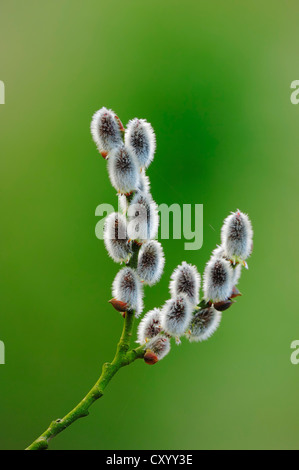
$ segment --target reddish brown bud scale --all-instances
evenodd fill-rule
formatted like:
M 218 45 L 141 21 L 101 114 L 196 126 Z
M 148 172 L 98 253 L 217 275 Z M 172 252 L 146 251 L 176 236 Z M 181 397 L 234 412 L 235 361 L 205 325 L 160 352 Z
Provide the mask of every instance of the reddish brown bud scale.
M 158 362 L 158 358 L 152 351 L 148 350 L 147 350 L 144 356 L 144 359 L 145 363 L 149 365 L 153 365 Z
M 124 313 L 126 312 L 128 308 L 128 304 L 124 302 L 118 300 L 114 298 L 110 300 L 109 299 L 109 303 L 119 312 Z
M 125 132 L 125 129 L 119 117 L 116 115 L 115 117 L 118 123 L 120 131 Z
M 133 240 L 134 244 L 140 247 L 144 244 L 143 243 L 136 241 L 138 240 Z
M 101 154 L 101 156 L 105 159 L 107 159 L 108 153 L 109 152 L 103 151 L 99 153 Z
M 234 301 L 228 300 L 224 300 L 226 301 L 222 301 L 215 303 L 214 304 L 214 308 L 218 311 L 222 312 L 226 310 L 233 305 Z
M 242 296 L 242 293 L 238 290 L 236 286 L 234 286 L 232 290 L 232 294 L 230 296 L 231 299 L 235 298 L 239 296 Z

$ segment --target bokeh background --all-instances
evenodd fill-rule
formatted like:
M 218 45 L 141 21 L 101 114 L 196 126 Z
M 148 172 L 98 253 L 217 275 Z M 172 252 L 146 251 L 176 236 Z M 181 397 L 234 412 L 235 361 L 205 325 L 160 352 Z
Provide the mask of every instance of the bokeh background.
M 230 211 L 238 208 L 249 213 L 255 229 L 254 252 L 239 285 L 244 295 L 225 315 L 220 330 L 205 344 L 184 343 L 153 368 L 140 361 L 120 372 L 110 384 L 104 397 L 93 408 L 90 417 L 75 424 L 51 443 L 51 449 L 196 449 L 299 448 L 299 367 L 290 363 L 290 343 L 299 338 L 299 319 L 297 303 L 298 269 L 298 189 L 299 107 L 290 104 L 290 83 L 299 78 L 298 55 L 298 3 L 294 1 L 157 1 L 53 0 L 49 2 L 0 0 L 0 78 L 6 84 L 6 105 L 0 106 L 1 192 L 1 224 L 0 339 L 6 344 L 6 364 L 0 367 L 0 449 L 22 449 L 41 433 L 53 419 L 63 416 L 81 399 L 98 378 L 102 362 L 112 359 L 123 319 L 107 304 L 118 266 L 109 259 L 102 242 L 95 237 L 96 207 L 102 203 L 116 204 L 115 190 L 110 186 L 104 160 L 99 156 L 88 132 L 92 113 L 104 105 L 115 110 L 124 123 L 136 116 L 150 120 L 157 134 L 157 153 L 149 172 L 156 203 L 204 203 L 204 245 L 199 251 L 184 251 L 184 240 L 163 241 L 167 264 L 161 283 L 146 291 L 146 309 L 161 305 L 167 298 L 170 273 L 183 260 L 194 263 L 201 271 L 218 241 L 223 220 Z

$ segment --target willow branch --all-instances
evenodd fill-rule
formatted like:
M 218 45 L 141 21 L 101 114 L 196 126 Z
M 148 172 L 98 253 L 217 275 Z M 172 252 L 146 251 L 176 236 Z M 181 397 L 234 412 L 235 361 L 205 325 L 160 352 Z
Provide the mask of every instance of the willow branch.
M 128 311 L 125 316 L 124 324 L 122 334 L 119 341 L 114 359 L 111 363 L 105 363 L 103 366 L 101 376 L 93 387 L 78 405 L 63 418 L 52 422 L 46 431 L 25 450 L 43 450 L 47 449 L 51 440 L 71 425 L 80 418 L 88 416 L 89 410 L 93 403 L 103 396 L 105 389 L 113 377 L 118 371 L 121 368 L 130 364 L 139 358 L 143 358 L 144 354 L 144 346 L 140 346 L 137 348 L 130 350 L 130 344 L 134 319 L 134 311 Z

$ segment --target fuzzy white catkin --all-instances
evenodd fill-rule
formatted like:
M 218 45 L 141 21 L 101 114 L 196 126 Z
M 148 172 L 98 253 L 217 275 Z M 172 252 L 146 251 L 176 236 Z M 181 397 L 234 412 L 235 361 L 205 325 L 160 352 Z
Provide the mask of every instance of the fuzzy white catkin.
M 159 281 L 163 272 L 165 261 L 162 245 L 156 240 L 152 240 L 142 245 L 139 252 L 138 256 L 137 273 L 141 280 L 146 284 L 151 286 Z
M 118 209 L 122 214 L 126 214 L 128 209 L 129 205 L 128 199 L 125 194 L 118 194 Z
M 122 194 L 129 194 L 137 189 L 139 182 L 138 166 L 135 159 L 131 153 L 123 146 L 119 146 L 119 147 L 111 152 L 110 157 L 108 161 L 108 170 L 111 183 L 118 192 Z
M 214 256 L 220 258 L 225 258 L 224 252 L 224 248 L 222 246 L 218 246 L 213 250 L 212 254 L 212 258 Z
M 140 172 L 139 177 L 138 189 L 142 192 L 149 192 L 150 190 L 150 182 L 149 178 L 145 173 L 144 169 Z
M 137 190 L 146 193 L 148 193 L 150 189 L 150 182 L 148 177 L 145 173 L 143 169 L 142 171 L 139 175 L 138 186 Z M 129 206 L 129 202 L 128 199 L 125 194 L 119 194 L 118 196 L 119 206 L 119 210 L 124 214 L 126 214 Z
M 232 266 L 232 285 L 235 286 L 237 285 L 241 275 L 242 269 L 242 265 L 240 264 L 236 264 Z M 225 256 L 224 248 L 221 246 L 217 246 L 217 248 L 213 250 L 212 254 L 212 258 L 213 256 L 215 257 L 227 259 Z
M 112 213 L 105 219 L 104 232 L 104 242 L 107 250 L 112 259 L 116 262 L 127 262 L 129 258 L 131 253 L 131 249 L 128 238 L 127 233 L 126 218 L 122 214 L 116 213 Z
M 244 260 L 251 254 L 253 233 L 252 226 L 248 215 L 237 210 L 226 218 L 222 227 L 221 234 L 222 245 L 224 249 L 225 256 L 233 260 L 237 259 Z
M 156 203 L 154 202 L 150 193 L 145 193 L 137 190 L 129 206 L 127 214 L 128 214 L 128 232 L 130 239 L 137 240 L 143 243 L 147 240 L 156 238 L 159 225 L 159 217 Z
M 214 302 L 222 301 L 227 299 L 230 295 L 232 291 L 233 271 L 230 262 L 223 258 L 220 258 L 213 256 L 207 264 L 205 269 L 204 276 L 204 281 L 203 285 L 204 293 L 204 297 L 206 301 L 212 300 Z
M 109 154 L 110 152 L 122 143 L 122 136 L 120 128 L 120 123 L 116 115 L 113 111 L 103 107 L 94 114 L 91 123 L 91 132 L 93 139 L 97 146 L 100 153 L 105 152 Z
M 163 335 L 159 335 L 151 339 L 147 344 L 147 350 L 151 350 L 157 357 L 159 361 L 160 360 L 164 358 L 170 351 L 171 346 L 169 338 Z
M 218 311 L 212 307 L 200 310 L 193 316 L 190 324 L 189 329 L 186 335 L 190 342 L 204 341 L 211 337 L 220 325 L 222 314 Z
M 172 336 L 178 337 L 182 336 L 185 332 L 191 320 L 192 314 L 192 306 L 185 294 L 181 294 L 169 300 L 168 300 L 162 308 L 162 320 L 161 325 L 163 330 L 167 333 Z
M 126 303 L 130 309 L 134 310 L 137 317 L 139 316 L 142 311 L 143 307 L 143 291 L 141 283 L 135 271 L 129 267 L 125 267 L 118 272 L 113 282 L 112 293 L 113 297 L 119 301 Z
M 238 264 L 232 267 L 233 274 L 232 275 L 232 285 L 235 286 L 237 285 L 241 276 L 242 269 L 242 265 L 240 264 Z
M 169 285 L 171 295 L 175 296 L 182 293 L 186 294 L 189 300 L 194 307 L 199 303 L 200 276 L 198 272 L 196 267 L 190 264 L 184 262 L 176 268 L 171 277 L 170 287 Z
M 128 122 L 125 134 L 125 143 L 128 148 L 134 155 L 138 161 L 141 168 L 147 168 L 150 164 L 153 159 L 156 147 L 156 140 L 154 132 L 152 126 L 144 119 L 140 119 L 136 118 Z
M 157 308 L 152 309 L 154 310 L 149 311 L 139 323 L 137 336 L 138 338 L 138 343 L 143 344 L 145 343 L 146 339 L 150 339 L 154 337 L 160 333 L 161 329 L 161 310 Z

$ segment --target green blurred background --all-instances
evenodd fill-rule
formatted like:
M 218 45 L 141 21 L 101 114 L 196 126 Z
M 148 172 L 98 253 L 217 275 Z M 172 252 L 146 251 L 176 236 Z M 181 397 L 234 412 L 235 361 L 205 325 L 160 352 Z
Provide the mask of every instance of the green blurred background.
M 205 344 L 183 344 L 153 368 L 140 361 L 121 371 L 110 384 L 104 397 L 93 408 L 90 417 L 73 425 L 51 443 L 51 449 L 197 449 L 298 448 L 299 430 L 299 367 L 290 363 L 290 343 L 299 338 L 299 318 L 295 295 L 298 283 L 298 183 L 299 107 L 290 104 L 290 83 L 299 78 L 298 55 L 298 3 L 294 1 L 188 1 L 64 1 L 0 0 L 0 78 L 6 84 L 6 105 L 0 106 L 1 192 L 1 226 L 0 339 L 6 344 L 6 365 L 0 366 L 0 449 L 22 449 L 41 433 L 54 418 L 61 417 L 78 402 L 98 378 L 102 362 L 112 359 L 123 319 L 107 304 L 118 266 L 109 259 L 102 242 L 95 237 L 95 208 L 102 203 L 116 204 L 115 190 L 110 186 L 104 162 L 92 142 L 89 130 L 92 113 L 103 105 L 115 110 L 124 123 L 136 116 L 150 120 L 157 134 L 157 153 L 149 172 L 156 203 L 204 203 L 204 244 L 200 251 L 184 251 L 184 240 L 163 241 L 167 262 L 161 284 L 146 290 L 146 309 L 161 305 L 168 296 L 169 275 L 182 260 L 196 264 L 201 272 L 218 240 L 222 221 L 230 211 L 238 208 L 249 213 L 255 229 L 254 252 L 239 284 L 244 296 L 225 314 L 219 331 Z

